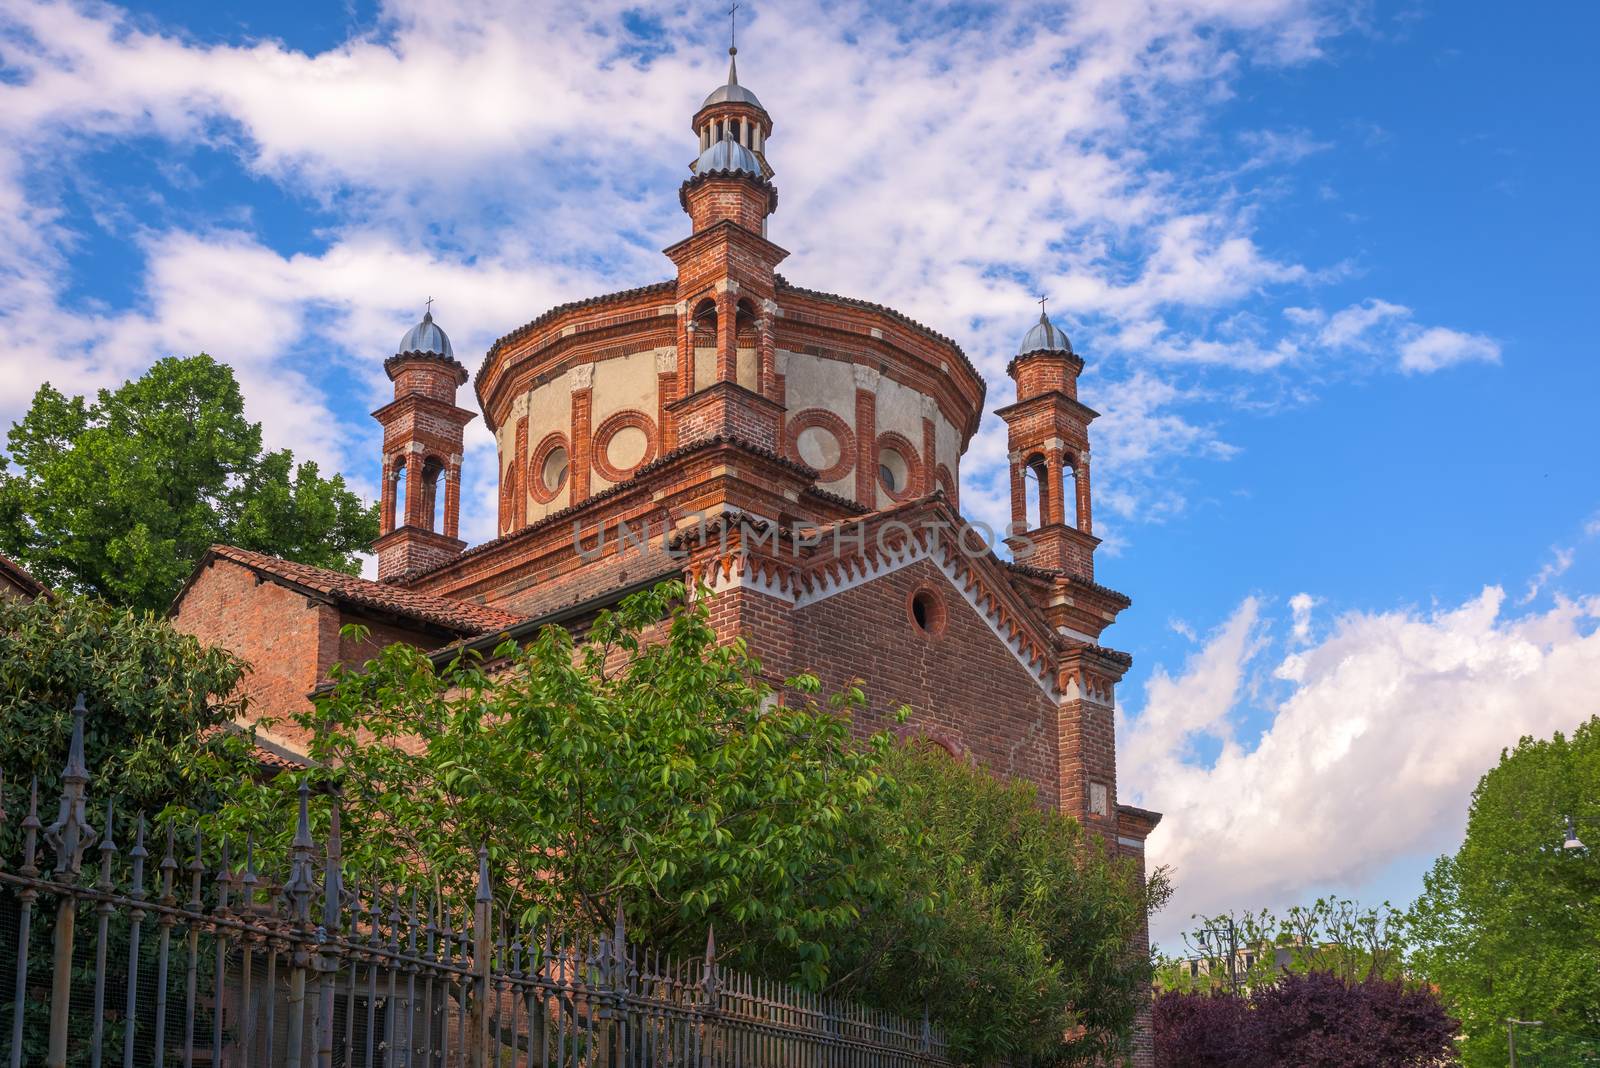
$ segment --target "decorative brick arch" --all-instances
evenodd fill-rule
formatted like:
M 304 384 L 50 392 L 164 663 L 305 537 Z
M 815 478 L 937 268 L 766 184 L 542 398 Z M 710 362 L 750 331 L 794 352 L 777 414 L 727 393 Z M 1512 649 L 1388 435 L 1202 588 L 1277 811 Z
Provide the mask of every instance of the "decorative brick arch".
M 595 471 L 612 483 L 620 483 L 632 477 L 634 471 L 653 460 L 659 451 L 659 438 L 654 422 L 644 413 L 634 410 L 625 410 L 614 414 L 605 419 L 596 430 L 592 439 L 591 462 Z M 634 466 L 626 470 L 621 470 L 611 465 L 607 456 L 607 449 L 613 437 L 622 430 L 631 427 L 641 430 L 647 440 L 644 454 Z
M 822 408 L 809 408 L 800 412 L 790 420 L 786 440 L 786 449 L 789 457 L 804 464 L 798 450 L 798 437 L 806 430 L 814 428 L 824 429 L 834 436 L 840 448 L 840 459 L 831 467 L 818 472 L 817 481 L 829 482 L 843 477 L 854 468 L 856 449 L 855 437 L 849 425 L 835 413 Z
M 535 450 L 529 463 L 528 492 L 539 504 L 548 504 L 556 497 L 571 479 L 573 456 L 566 435 L 558 431 L 547 435 Z M 544 466 L 549 456 L 557 447 L 567 450 L 568 467 L 561 484 L 553 489 L 547 488 L 544 482 L 543 473 Z
M 958 507 L 958 488 L 956 479 L 948 464 L 939 464 L 935 473 L 935 479 L 939 486 L 943 488 L 945 495 L 953 508 Z
M 903 435 L 892 431 L 878 435 L 873 453 L 873 469 L 871 473 L 874 484 L 881 488 L 895 501 L 902 502 L 919 496 L 922 483 L 922 460 L 916 447 Z M 881 452 L 888 447 L 899 453 L 907 464 L 906 484 L 898 491 L 890 491 L 883 483 L 878 473 Z

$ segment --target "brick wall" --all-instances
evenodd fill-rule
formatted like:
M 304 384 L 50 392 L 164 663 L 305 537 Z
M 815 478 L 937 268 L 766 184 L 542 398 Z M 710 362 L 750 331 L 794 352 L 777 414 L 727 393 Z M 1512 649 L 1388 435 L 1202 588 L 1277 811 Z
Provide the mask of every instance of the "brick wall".
M 923 561 L 793 612 L 792 669 L 817 672 L 827 692 L 837 691 L 858 677 L 867 680 L 868 709 L 858 718 L 861 731 L 891 727 L 893 711 L 904 702 L 914 709 L 908 726 L 1002 774 L 1026 779 L 1038 786 L 1042 802 L 1054 805 L 1057 799 L 1057 708 L 934 564 Z M 910 603 L 919 589 L 933 594 L 944 616 L 933 634 L 922 630 L 912 620 Z M 751 637 L 754 648 L 763 648 L 759 630 Z

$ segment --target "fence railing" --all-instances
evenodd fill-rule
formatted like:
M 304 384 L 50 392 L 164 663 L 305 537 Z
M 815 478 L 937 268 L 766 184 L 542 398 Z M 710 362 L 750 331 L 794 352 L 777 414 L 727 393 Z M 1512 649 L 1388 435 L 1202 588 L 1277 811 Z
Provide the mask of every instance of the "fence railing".
M 620 910 L 612 930 L 599 935 L 507 930 L 494 914 L 487 854 L 480 850 L 476 901 L 456 909 L 344 878 L 337 806 L 321 848 L 311 835 L 307 791 L 302 786 L 295 836 L 280 864 L 262 864 L 251 842 L 241 851 L 164 830 L 153 854 L 142 817 L 122 829 L 109 806 L 98 831 L 89 823 L 83 701 L 80 697 L 55 820 L 42 824 L 36 781 L 15 834 L 20 864 L 0 854 L 0 1000 L 1 1065 L 247 1068 L 552 1068 L 938 1068 L 949 1063 L 944 1039 L 930 1026 L 718 967 L 710 931 L 704 955 L 678 960 L 629 943 Z M 0 829 L 11 817 L 0 782 Z

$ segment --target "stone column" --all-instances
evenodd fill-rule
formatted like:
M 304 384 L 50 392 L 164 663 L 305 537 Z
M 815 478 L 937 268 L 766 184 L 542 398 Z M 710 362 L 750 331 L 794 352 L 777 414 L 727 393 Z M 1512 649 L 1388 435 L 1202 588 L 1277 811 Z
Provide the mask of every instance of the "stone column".
M 405 524 L 409 526 L 420 527 L 424 525 L 422 521 L 422 512 L 424 505 L 421 483 L 423 466 L 423 458 L 420 452 L 410 451 L 405 458 L 406 479 Z
M 1090 471 L 1090 452 L 1086 449 L 1079 454 L 1076 469 L 1076 487 L 1078 499 L 1078 527 L 1085 534 L 1093 534 L 1091 506 Z
M 383 462 L 381 478 L 380 536 L 394 530 L 396 515 L 396 501 L 398 469 L 393 459 L 386 455 Z
M 1063 450 L 1060 442 L 1054 439 L 1048 444 L 1045 454 L 1046 476 L 1040 490 L 1043 525 L 1064 525 L 1064 487 Z
M 444 536 L 454 539 L 458 537 L 459 525 L 461 455 L 451 455 L 444 476 L 446 480 L 443 527 Z

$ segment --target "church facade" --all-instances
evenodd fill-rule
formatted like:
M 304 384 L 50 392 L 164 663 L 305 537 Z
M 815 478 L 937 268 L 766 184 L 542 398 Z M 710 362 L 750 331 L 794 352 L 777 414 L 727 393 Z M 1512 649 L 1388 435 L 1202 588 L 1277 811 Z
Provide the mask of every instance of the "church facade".
M 998 773 L 1031 781 L 1044 804 L 1075 816 L 1111 849 L 1139 861 L 1159 816 L 1118 800 L 1113 689 L 1132 661 L 1099 639 L 1130 600 L 1095 580 L 1088 408 L 1076 396 L 1083 360 L 1043 313 L 1008 366 L 1016 399 L 995 412 L 1008 425 L 1012 514 L 1007 561 L 959 510 L 961 457 L 985 414 L 986 383 L 954 341 L 888 307 L 791 284 L 778 270 L 787 253 L 768 233 L 779 195 L 765 151 L 774 121 L 730 64 L 728 81 L 708 96 L 690 123 L 699 154 L 677 196 L 689 219 L 688 236 L 665 250 L 673 272 L 663 282 L 554 307 L 495 341 L 470 381 L 499 454 L 498 537 L 470 548 L 458 535 L 464 427 L 477 415 L 456 403 L 470 377 L 430 312 L 385 363 L 395 396 L 373 414 L 383 428 L 381 524 L 376 582 L 218 545 L 202 561 L 171 609 L 176 625 L 253 662 L 246 686 L 259 713 L 278 716 L 301 708 L 334 663 L 358 664 L 384 642 L 406 641 L 430 650 L 529 634 L 549 622 L 576 627 L 633 591 L 672 577 L 711 589 L 713 622 L 724 635 L 744 637 L 773 680 L 810 670 L 832 689 L 863 679 L 870 704 L 859 718 L 863 732 L 891 725 L 894 708 L 910 705 L 909 731 Z M 340 635 L 349 621 L 370 627 L 366 643 Z M 282 734 L 268 741 L 290 753 L 305 741 Z M 1148 1063 L 1147 1034 L 1135 1063 Z

